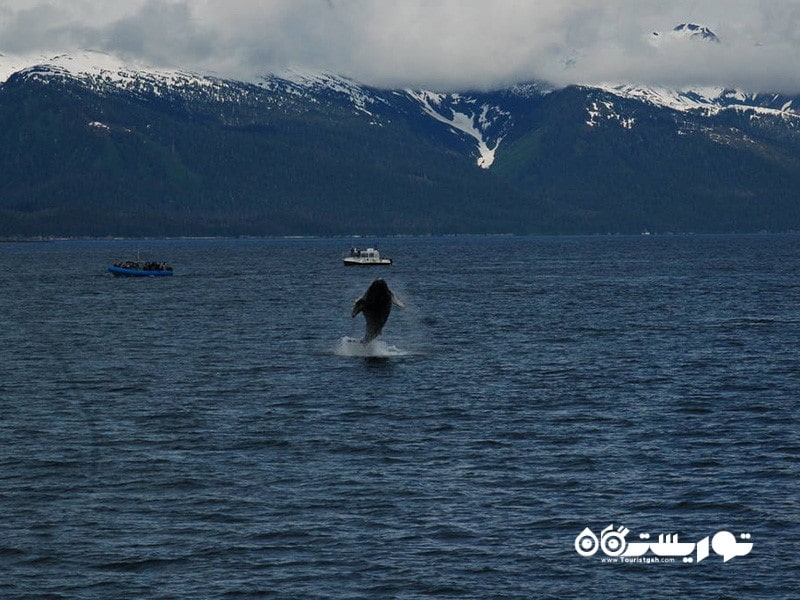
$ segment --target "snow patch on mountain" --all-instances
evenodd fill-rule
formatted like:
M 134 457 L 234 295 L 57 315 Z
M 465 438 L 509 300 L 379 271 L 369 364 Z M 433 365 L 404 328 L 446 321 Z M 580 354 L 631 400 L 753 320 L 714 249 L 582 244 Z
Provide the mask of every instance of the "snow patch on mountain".
M 665 87 L 649 86 L 639 86 L 627 84 L 600 84 L 598 88 L 611 94 L 629 99 L 637 100 L 655 106 L 681 111 L 706 110 L 718 108 L 718 104 L 711 99 L 718 98 L 725 90 L 721 88 L 709 88 L 683 91 Z
M 524 98 L 534 98 L 549 94 L 554 91 L 553 87 L 542 82 L 529 82 L 527 83 L 521 83 L 511 86 L 507 91 L 517 97 Z
M 598 126 L 603 121 L 615 121 L 623 128 L 628 130 L 632 129 L 635 123 L 635 118 L 631 117 L 627 117 L 618 112 L 613 102 L 607 101 L 593 101 L 587 110 L 589 118 L 586 122 L 588 126 L 593 127 Z
M 456 110 L 446 106 L 445 100 L 449 97 L 445 94 L 425 91 L 406 90 L 406 94 L 417 101 L 425 113 L 436 120 L 475 139 L 479 155 L 477 166 L 486 169 L 490 168 L 495 159 L 495 153 L 503 138 L 498 138 L 491 148 L 481 129 L 475 124 L 476 117 Z M 489 124 L 487 116 L 492 107 L 484 104 L 480 109 L 480 113 L 477 117 L 478 122 L 485 127 Z M 456 94 L 449 96 L 457 100 L 462 99 Z M 475 103 L 475 99 L 466 99 L 467 103 Z
M 793 108 L 794 100 L 777 94 L 761 95 L 748 93 L 744 91 L 719 87 L 698 87 L 684 90 L 653 86 L 639 86 L 627 84 L 602 84 L 596 87 L 614 96 L 640 101 L 657 107 L 670 109 L 682 112 L 696 112 L 709 116 L 714 116 L 725 110 L 751 110 L 757 113 L 794 119 L 800 117 L 800 113 Z
M 370 108 L 383 100 L 376 95 L 371 93 L 362 85 L 348 78 L 325 72 L 299 68 L 290 68 L 275 74 L 264 76 L 263 82 L 268 88 L 274 90 L 285 89 L 302 96 L 322 92 L 330 93 L 341 96 L 350 102 L 357 111 L 371 117 L 375 116 Z

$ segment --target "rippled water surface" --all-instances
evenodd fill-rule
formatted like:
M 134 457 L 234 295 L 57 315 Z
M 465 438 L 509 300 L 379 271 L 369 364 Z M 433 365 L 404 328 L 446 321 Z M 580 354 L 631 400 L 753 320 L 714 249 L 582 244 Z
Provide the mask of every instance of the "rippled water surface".
M 650 238 L 470 238 L 381 240 L 380 247 L 396 261 L 390 268 L 344 268 L 339 258 L 353 240 L 227 240 L 59 242 L 0 245 L 0 598 L 404 598 L 795 597 L 800 586 L 800 236 Z M 652 563 L 609 562 L 603 551 L 581 557 L 575 539 L 587 526 L 596 534 L 611 524 L 630 528 L 626 543 L 673 533 L 692 544 L 724 530 L 753 545 L 750 553 L 725 561 L 713 549 L 705 560 Z M 364 319 L 350 317 L 352 302 L 380 274 L 408 307 L 392 312 L 375 356 L 347 340 L 363 335 Z M 175 265 L 174 278 L 114 279 L 103 265 L 137 253 Z

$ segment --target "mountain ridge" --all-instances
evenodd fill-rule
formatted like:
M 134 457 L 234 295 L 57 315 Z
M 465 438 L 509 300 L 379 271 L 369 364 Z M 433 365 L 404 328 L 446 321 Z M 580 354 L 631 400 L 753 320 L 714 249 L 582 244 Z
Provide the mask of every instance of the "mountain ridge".
M 328 73 L 296 69 L 246 82 L 177 70 L 147 70 L 89 50 L 77 57 L 62 54 L 18 68 L 21 61 L 0 56 L 0 74 L 9 73 L 0 87 L 0 118 L 5 110 L 7 163 L 25 166 L 0 188 L 0 234 L 60 232 L 59 227 L 81 234 L 79 222 L 59 226 L 67 205 L 83 210 L 94 234 L 141 233 L 303 234 L 356 233 L 371 230 L 386 233 L 515 233 L 757 230 L 800 227 L 792 196 L 797 187 L 800 116 L 796 97 L 713 88 L 680 90 L 623 84 L 555 88 L 536 81 L 493 91 L 449 93 L 412 89 L 383 90 Z M 51 182 L 40 182 L 41 172 L 20 158 L 30 151 L 19 143 L 34 138 L 33 154 L 57 157 Z M 50 127 L 73 145 L 51 145 L 43 131 Z M 733 174 L 744 165 L 760 169 L 749 179 Z M 95 180 L 78 183 L 81 172 L 97 173 Z M 48 108 L 39 116 L 30 113 L 46 99 Z M 109 196 L 126 208 L 108 208 Z M 676 155 L 665 155 L 658 146 L 672 147 Z M 687 156 L 706 167 L 683 163 Z

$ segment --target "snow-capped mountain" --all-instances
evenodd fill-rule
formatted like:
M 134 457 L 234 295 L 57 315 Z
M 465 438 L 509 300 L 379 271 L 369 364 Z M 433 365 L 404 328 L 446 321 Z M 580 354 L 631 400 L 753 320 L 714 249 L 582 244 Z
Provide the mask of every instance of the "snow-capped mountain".
M 665 40 L 680 40 L 703 41 L 707 42 L 720 43 L 719 37 L 707 27 L 693 23 L 685 23 L 677 26 L 672 30 L 665 33 L 657 32 L 653 32 L 651 40 L 656 46 Z
M 607 84 L 596 87 L 611 94 L 627 99 L 640 101 L 658 107 L 684 112 L 694 112 L 699 115 L 712 116 L 726 110 L 743 111 L 750 111 L 754 113 L 792 119 L 800 119 L 800 103 L 797 98 L 778 94 L 749 93 L 739 90 L 717 87 L 682 89 L 624 84 Z
M 98 90 L 112 88 L 123 90 L 133 90 L 147 82 L 156 93 L 165 88 L 170 89 L 181 86 L 204 85 L 212 78 L 175 70 L 162 70 L 151 68 L 139 63 L 127 61 L 107 53 L 87 50 L 74 53 L 64 53 L 52 55 L 16 55 L 0 54 L 0 82 L 8 80 L 13 75 L 32 77 L 43 79 L 68 78 L 80 81 Z
M 640 101 L 656 107 L 708 116 L 714 116 L 725 110 L 746 111 L 761 115 L 766 115 L 793 120 L 800 116 L 800 104 L 798 98 L 765 90 L 760 92 L 722 87 L 696 86 L 680 88 L 626 83 L 607 83 L 596 86 L 609 94 L 631 100 Z M 660 51 L 665 44 L 723 44 L 720 39 L 710 28 L 694 23 L 684 23 L 665 33 L 653 32 L 649 40 Z
M 513 126 L 516 112 L 525 108 L 525 99 L 537 99 L 553 90 L 548 85 L 531 83 L 491 93 L 443 93 L 432 90 L 380 90 L 331 73 L 296 68 L 246 81 L 238 81 L 213 75 L 174 70 L 153 69 L 141 64 L 131 63 L 105 53 L 86 50 L 73 54 L 13 56 L 0 54 L 0 82 L 14 75 L 37 79 L 71 78 L 100 93 L 123 92 L 143 96 L 182 99 L 193 98 L 207 101 L 273 105 L 277 102 L 285 106 L 329 102 L 347 106 L 376 126 L 398 109 L 407 115 L 412 110 L 461 139 L 479 167 L 487 169 L 493 165 L 497 151 Z M 594 87 L 613 97 L 645 103 L 655 107 L 707 116 L 717 115 L 722 111 L 731 110 L 794 120 L 800 118 L 800 102 L 798 98 L 772 93 L 753 93 L 735 89 L 702 87 L 679 89 L 621 83 L 606 83 Z M 654 39 L 670 38 L 719 43 L 719 38 L 707 27 L 690 23 L 679 25 L 665 34 L 653 33 Z M 586 105 L 587 124 L 595 125 L 602 112 L 595 102 Z M 627 128 L 635 127 L 635 121 L 606 110 L 607 118 Z
M 150 68 L 101 53 L 85 51 L 51 56 L 0 56 L 0 160 L 12 167 L 0 189 L 0 235 L 35 226 L 57 232 L 67 219 L 70 231 L 82 232 L 82 222 L 95 222 L 95 232 L 150 233 L 201 232 L 335 233 L 371 230 L 391 232 L 474 231 L 548 231 L 725 230 L 800 227 L 800 212 L 792 207 L 800 176 L 800 102 L 797 97 L 721 88 L 672 89 L 623 83 L 559 88 L 535 82 L 490 92 L 444 93 L 436 90 L 380 89 L 329 73 L 295 69 L 243 81 L 212 74 Z M 680 43 L 723 43 L 708 29 L 689 24 L 667 33 Z M 141 212 L 142 197 L 165 214 L 157 229 L 132 227 L 129 216 Z M 67 210 L 83 200 L 92 207 L 91 216 L 79 218 Z M 380 219 L 362 206 L 381 197 Z M 762 219 L 748 202 L 758 197 L 758 207 L 772 206 Z M 698 196 L 714 206 L 693 216 Z M 111 211 L 100 208 L 110 197 L 122 207 Z M 733 208 L 719 201 L 721 196 L 736 198 Z

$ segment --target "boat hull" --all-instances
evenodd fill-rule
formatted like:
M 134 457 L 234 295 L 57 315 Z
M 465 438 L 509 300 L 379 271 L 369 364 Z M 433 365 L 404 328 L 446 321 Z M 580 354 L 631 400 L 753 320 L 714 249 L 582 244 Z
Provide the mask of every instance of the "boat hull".
M 108 265 L 106 269 L 116 277 L 154 277 L 173 276 L 173 270 L 157 270 L 131 269 L 122 267 L 118 267 L 114 265 Z
M 392 264 L 392 260 L 390 259 L 371 260 L 371 261 L 357 259 L 345 258 L 343 260 L 344 265 L 349 266 L 387 266 Z

